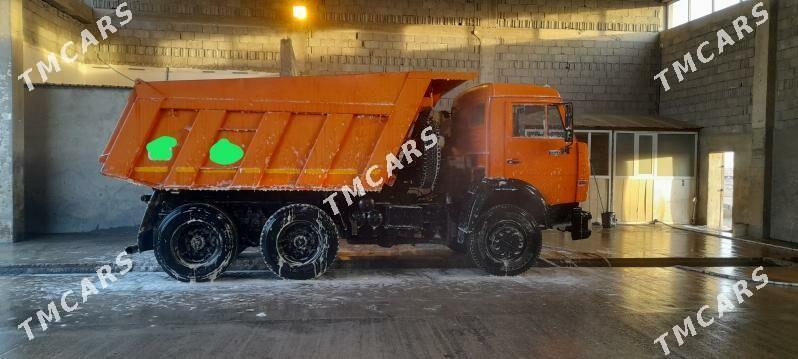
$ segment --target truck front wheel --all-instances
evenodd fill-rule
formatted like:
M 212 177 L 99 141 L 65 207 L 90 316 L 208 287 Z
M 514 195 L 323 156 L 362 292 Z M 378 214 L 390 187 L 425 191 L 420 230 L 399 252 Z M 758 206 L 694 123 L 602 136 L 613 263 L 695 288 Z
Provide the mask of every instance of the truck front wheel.
M 318 207 L 306 204 L 293 204 L 281 208 L 270 217 L 263 226 L 260 245 L 262 255 L 266 264 L 272 272 L 284 279 L 297 279 L 301 280 L 315 278 L 321 275 L 331 266 L 335 259 L 338 247 L 338 231 L 331 217 Z
M 481 215 L 478 222 L 478 227 L 468 242 L 468 254 L 477 266 L 493 275 L 506 276 L 516 275 L 524 272 L 534 264 L 541 251 L 542 243 L 541 233 L 530 214 L 523 209 L 513 205 L 498 205 L 491 208 Z
M 218 276 L 230 265 L 237 253 L 238 240 L 235 227 L 231 219 L 219 208 L 205 204 L 186 204 L 176 208 L 165 217 L 158 228 L 154 247 L 155 257 L 167 274 L 181 281 L 202 281 L 213 280 Z

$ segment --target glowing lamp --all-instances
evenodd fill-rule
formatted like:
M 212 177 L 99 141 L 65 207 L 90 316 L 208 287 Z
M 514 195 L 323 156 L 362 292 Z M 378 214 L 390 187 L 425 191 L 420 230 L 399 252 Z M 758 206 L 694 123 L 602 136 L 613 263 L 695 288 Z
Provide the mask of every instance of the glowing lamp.
M 296 5 L 294 6 L 293 7 L 293 17 L 296 19 L 301 20 L 305 20 L 307 17 L 307 7 L 303 5 Z

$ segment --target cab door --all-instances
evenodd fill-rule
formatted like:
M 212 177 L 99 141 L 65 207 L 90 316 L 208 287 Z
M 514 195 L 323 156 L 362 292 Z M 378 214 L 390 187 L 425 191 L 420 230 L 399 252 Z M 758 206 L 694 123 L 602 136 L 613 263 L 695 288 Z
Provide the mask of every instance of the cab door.
M 565 107 L 561 104 L 550 104 L 519 100 L 508 100 L 504 107 L 504 140 L 503 161 L 504 177 L 521 180 L 535 186 L 543 195 L 549 205 L 576 202 L 577 166 L 577 145 L 566 147 L 564 123 Z

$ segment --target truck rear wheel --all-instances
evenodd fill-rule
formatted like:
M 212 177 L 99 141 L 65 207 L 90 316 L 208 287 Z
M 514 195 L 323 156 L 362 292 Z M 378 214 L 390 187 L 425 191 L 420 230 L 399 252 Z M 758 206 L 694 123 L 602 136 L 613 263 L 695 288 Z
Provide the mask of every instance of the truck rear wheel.
M 284 279 L 297 279 L 301 280 L 315 278 L 321 275 L 331 266 L 335 259 L 338 247 L 338 231 L 331 217 L 318 207 L 306 204 L 293 204 L 281 208 L 270 217 L 263 226 L 260 245 L 262 255 L 266 264 L 272 272 Z
M 541 233 L 531 216 L 522 208 L 512 205 L 497 205 L 488 210 L 480 216 L 477 229 L 468 242 L 468 254 L 478 267 L 493 275 L 506 276 L 516 275 L 524 272 L 534 264 L 540 253 L 542 246 L 542 238 Z
M 169 275 L 181 281 L 203 281 L 212 280 L 219 276 L 230 264 L 238 252 L 238 241 L 235 227 L 232 220 L 219 208 L 205 204 L 187 204 L 175 208 L 161 223 L 156 234 L 154 250 L 157 261 Z

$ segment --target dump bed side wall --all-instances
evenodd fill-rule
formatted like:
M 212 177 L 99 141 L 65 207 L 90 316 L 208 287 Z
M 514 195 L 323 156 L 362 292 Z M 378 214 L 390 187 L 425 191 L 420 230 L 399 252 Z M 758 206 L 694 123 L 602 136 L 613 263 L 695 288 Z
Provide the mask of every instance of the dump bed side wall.
M 470 78 L 474 74 L 393 73 L 345 76 L 139 83 L 101 159 L 103 174 L 162 189 L 338 190 L 343 185 L 351 185 L 354 177 L 364 174 L 365 170 L 376 164 L 380 169 L 373 176 L 385 174 L 385 155 L 398 152 L 419 111 L 435 102 L 440 96 L 437 87 L 446 91 Z M 375 192 L 382 188 L 365 186 Z M 223 155 L 214 157 L 213 150 Z

